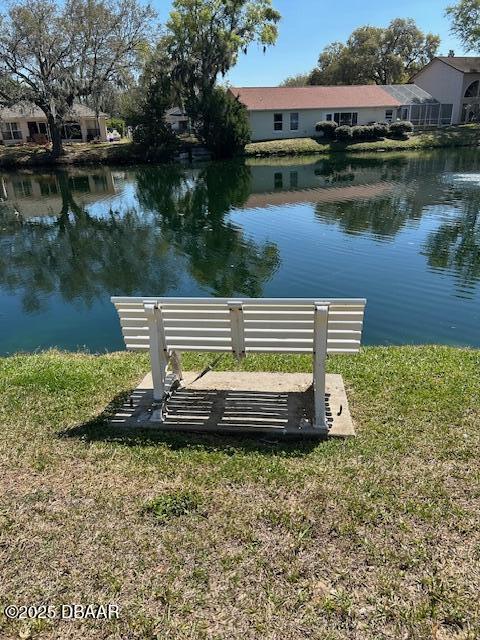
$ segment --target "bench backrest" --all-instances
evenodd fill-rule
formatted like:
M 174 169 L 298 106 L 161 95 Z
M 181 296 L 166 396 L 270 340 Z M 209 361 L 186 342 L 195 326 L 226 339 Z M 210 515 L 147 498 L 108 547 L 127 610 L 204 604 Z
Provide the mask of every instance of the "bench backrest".
M 235 352 L 264 352 L 311 353 L 313 349 L 314 311 L 316 305 L 328 305 L 327 353 L 354 353 L 359 351 L 366 299 L 315 299 L 189 298 L 113 297 L 112 301 L 118 312 L 126 347 L 132 350 L 148 350 L 150 345 L 148 316 L 147 311 L 149 304 L 159 306 L 167 348 L 172 351 Z

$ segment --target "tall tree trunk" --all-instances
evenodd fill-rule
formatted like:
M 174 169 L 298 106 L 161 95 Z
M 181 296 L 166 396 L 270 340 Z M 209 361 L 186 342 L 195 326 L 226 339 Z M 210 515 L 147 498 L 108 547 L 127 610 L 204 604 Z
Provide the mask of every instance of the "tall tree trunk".
M 61 130 L 61 126 L 56 120 L 53 114 L 47 114 L 47 118 L 49 126 L 51 139 L 52 143 L 52 155 L 55 159 L 59 157 L 64 153 L 62 141 Z

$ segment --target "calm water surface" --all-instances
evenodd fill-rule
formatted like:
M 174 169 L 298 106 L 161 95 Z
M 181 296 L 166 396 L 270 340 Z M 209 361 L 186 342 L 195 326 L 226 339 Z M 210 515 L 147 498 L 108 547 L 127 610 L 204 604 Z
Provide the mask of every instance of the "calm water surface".
M 338 154 L 331 159 L 308 158 L 293 161 L 211 164 L 196 168 L 149 166 L 121 168 L 93 167 L 56 172 L 42 171 L 0 174 L 0 354 L 56 346 L 69 349 L 111 350 L 123 348 L 118 321 L 108 297 L 118 295 L 356 297 L 368 298 L 365 334 L 366 344 L 445 343 L 480 347 L 480 152 L 470 149 L 409 155 L 346 158 Z

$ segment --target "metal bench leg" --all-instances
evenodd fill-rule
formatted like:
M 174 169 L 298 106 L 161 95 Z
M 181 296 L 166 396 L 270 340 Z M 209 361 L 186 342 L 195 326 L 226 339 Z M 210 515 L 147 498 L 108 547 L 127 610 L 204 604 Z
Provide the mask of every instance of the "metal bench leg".
M 145 304 L 144 307 L 147 315 L 149 326 L 150 350 L 150 357 L 152 370 L 153 388 L 153 397 L 155 401 L 161 401 L 164 395 L 165 387 L 166 372 L 168 361 L 168 355 L 166 347 L 164 331 L 161 310 L 155 304 Z
M 313 366 L 314 400 L 315 415 L 313 428 L 324 435 L 328 435 L 328 427 L 326 419 L 325 392 L 325 379 L 326 373 L 325 368 L 327 352 L 328 311 L 328 306 L 324 305 L 316 305 L 314 316 L 314 343 Z
M 168 362 L 163 353 L 164 352 L 154 351 L 151 345 L 150 350 L 150 355 L 152 372 L 153 388 L 153 398 L 156 402 L 162 400 L 165 392 L 166 371 Z

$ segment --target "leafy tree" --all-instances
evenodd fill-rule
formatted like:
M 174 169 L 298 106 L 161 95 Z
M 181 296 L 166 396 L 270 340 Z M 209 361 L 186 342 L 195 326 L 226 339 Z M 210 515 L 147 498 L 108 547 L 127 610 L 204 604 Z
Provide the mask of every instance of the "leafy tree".
M 229 91 L 221 87 L 216 87 L 212 92 L 204 95 L 200 105 L 201 118 L 198 127 L 198 132 L 201 139 L 216 158 L 226 158 L 235 156 L 242 152 L 245 146 L 250 140 L 250 126 L 247 111 L 243 104 Z
M 279 13 L 272 7 L 271 0 L 174 0 L 171 14 L 167 24 L 167 34 L 165 40 L 166 49 L 172 61 L 172 76 L 181 88 L 181 96 L 188 115 L 195 122 L 202 114 L 200 110 L 209 104 L 208 95 L 212 93 L 219 76 L 224 76 L 236 62 L 241 51 L 246 53 L 249 46 L 255 42 L 265 48 L 275 43 L 277 36 L 277 24 L 280 18 Z
M 135 127 L 132 140 L 145 148 L 147 157 L 166 159 L 170 159 L 178 146 L 178 140 L 170 125 L 165 118 L 166 111 L 173 103 L 172 89 L 169 77 L 162 72 L 155 77 L 151 77 L 144 85 L 143 90 L 138 92 L 138 101 L 135 107 L 135 111 L 129 116 L 129 122 Z
M 320 54 L 317 68 L 310 73 L 309 84 L 347 85 L 352 84 L 387 84 L 404 82 L 436 55 L 440 41 L 439 36 L 430 33 L 424 34 L 417 26 L 413 19 L 394 19 L 386 28 L 367 26 L 360 27 L 353 32 L 345 44 L 338 42 L 331 43 Z
M 75 100 L 89 101 L 97 105 L 103 92 L 115 83 L 120 84 L 128 77 L 145 47 L 154 14 L 149 6 L 143 7 L 135 0 L 68 0 L 63 4 L 57 4 L 52 0 L 19 0 L 12 4 L 7 14 L 0 15 L 0 104 L 9 105 L 24 101 L 33 103 L 45 113 L 51 133 L 53 156 L 62 154 L 61 127 L 71 111 Z
M 476 51 L 480 51 L 480 0 L 460 0 L 456 5 L 447 7 L 446 14 L 452 19 L 452 24 L 451 31 L 457 36 L 464 46 L 466 50 Z
M 349 50 L 347 46 L 340 42 L 333 42 L 325 47 L 319 57 L 317 67 L 310 74 L 308 84 L 315 85 L 328 85 L 361 84 L 366 83 L 365 77 L 359 80 L 362 74 L 358 65 L 353 66 L 349 57 Z
M 279 86 L 286 87 L 301 87 L 309 85 L 309 81 L 310 73 L 302 73 L 288 77 L 283 81 L 281 82 Z
M 109 129 L 113 129 L 118 131 L 118 132 L 122 137 L 125 136 L 125 121 L 123 118 L 115 117 L 110 117 L 107 121 L 107 126 Z
M 134 127 L 133 140 L 144 148 L 148 159 L 170 159 L 179 146 L 179 141 L 171 126 L 166 120 L 166 113 L 168 109 L 178 104 L 178 89 L 172 79 L 170 61 L 165 51 L 164 39 L 160 39 L 155 50 L 151 51 L 146 58 L 141 75 L 136 84 L 130 86 L 123 96 L 120 111 L 127 124 Z

